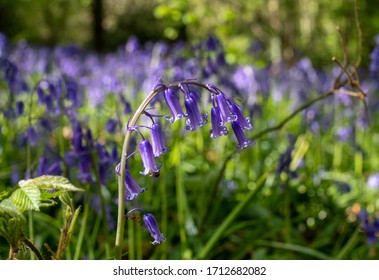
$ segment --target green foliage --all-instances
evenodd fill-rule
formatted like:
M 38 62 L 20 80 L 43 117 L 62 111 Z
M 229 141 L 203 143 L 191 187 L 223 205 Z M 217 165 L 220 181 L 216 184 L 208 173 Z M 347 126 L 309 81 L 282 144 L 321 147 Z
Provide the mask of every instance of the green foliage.
M 17 252 L 22 245 L 26 245 L 35 252 L 37 256 L 42 256 L 34 246 L 30 240 L 26 239 L 23 227 L 26 221 L 26 219 L 23 214 L 26 211 L 40 211 L 40 207 L 48 207 L 56 204 L 55 198 L 59 198 L 67 207 L 67 212 L 65 221 L 69 221 L 66 232 L 64 236 L 64 242 L 61 248 L 60 254 L 58 254 L 59 258 L 67 245 L 73 224 L 71 222 L 76 220 L 79 213 L 79 209 L 74 209 L 72 201 L 68 194 L 69 191 L 84 191 L 72 185 L 68 179 L 60 176 L 41 176 L 36 178 L 27 180 L 22 180 L 18 183 L 19 188 L 15 189 L 8 198 L 3 199 L 0 203 L 0 235 L 6 239 L 10 246 L 10 251 L 9 258 L 15 258 Z M 6 192 L 2 192 L 3 198 Z
M 138 37 L 142 42 L 164 40 L 183 40 L 187 42 L 195 42 L 213 33 L 221 38 L 226 49 L 228 61 L 232 63 L 254 63 L 258 65 L 276 58 L 282 58 L 291 64 L 299 53 L 311 58 L 314 64 L 321 67 L 327 64 L 332 56 L 342 55 L 339 45 L 339 35 L 335 28 L 339 27 L 347 40 L 351 55 L 357 55 L 359 51 L 357 42 L 358 34 L 351 31 L 354 24 L 354 0 L 340 0 L 331 2 L 327 0 L 292 0 L 254 1 L 210 0 L 205 5 L 203 0 L 140 1 L 136 0 L 122 1 L 102 0 L 103 6 L 103 43 L 106 50 L 113 49 L 124 43 L 132 35 Z M 14 42 L 24 38 L 33 43 L 52 45 L 73 42 L 89 46 L 95 36 L 91 22 L 93 0 L 71 1 L 55 1 L 37 0 L 33 1 L 14 0 L 0 2 L 0 10 L 9 11 L 0 18 L 0 27 Z M 374 45 L 373 37 L 378 33 L 378 24 L 379 10 L 371 8 L 377 4 L 375 0 L 358 0 L 358 11 L 361 22 L 363 47 L 361 52 L 364 66 L 368 64 L 368 56 Z M 251 54 L 251 46 L 258 42 L 262 49 Z

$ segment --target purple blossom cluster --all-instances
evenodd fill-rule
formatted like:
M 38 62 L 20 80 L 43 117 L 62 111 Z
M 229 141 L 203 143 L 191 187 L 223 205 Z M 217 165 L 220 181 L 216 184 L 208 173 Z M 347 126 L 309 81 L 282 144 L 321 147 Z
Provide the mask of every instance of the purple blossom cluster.
M 186 129 L 190 131 L 196 130 L 208 123 L 208 114 L 202 114 L 199 105 L 199 97 L 194 89 L 194 85 L 200 87 L 206 90 L 210 93 L 210 99 L 213 106 L 211 110 L 211 122 L 212 128 L 209 132 L 211 138 L 228 135 L 229 131 L 225 124 L 229 123 L 235 135 L 237 141 L 236 150 L 241 150 L 253 144 L 252 140 L 247 139 L 244 131 L 253 129 L 249 117 L 244 117 L 241 108 L 228 96 L 218 88 L 212 84 L 201 84 L 190 80 L 167 85 L 160 83 L 155 86 L 154 93 L 163 95 L 164 99 L 162 101 L 166 106 L 170 114 L 165 116 L 166 120 L 173 123 L 185 118 Z M 138 146 L 144 170 L 139 174 L 158 177 L 160 173 L 160 167 L 155 160 L 168 151 L 164 139 L 163 131 L 160 124 L 154 120 L 163 116 L 154 116 L 146 111 L 142 112 L 151 119 L 151 125 L 129 126 L 128 133 L 137 132 L 142 138 L 139 142 Z M 141 188 L 136 181 L 131 175 L 129 169 L 125 168 L 124 184 L 125 188 L 125 200 L 129 201 L 138 197 L 140 193 L 146 192 L 146 188 Z M 165 240 L 158 227 L 153 214 L 147 214 L 139 208 L 128 211 L 130 214 L 137 210 L 145 214 L 143 218 L 146 227 L 154 239 L 153 244 L 158 244 Z M 146 127 L 150 132 L 150 139 L 146 138 L 140 130 Z M 121 163 L 119 163 L 115 169 L 116 175 L 121 176 Z M 179 94 L 183 95 L 183 107 Z

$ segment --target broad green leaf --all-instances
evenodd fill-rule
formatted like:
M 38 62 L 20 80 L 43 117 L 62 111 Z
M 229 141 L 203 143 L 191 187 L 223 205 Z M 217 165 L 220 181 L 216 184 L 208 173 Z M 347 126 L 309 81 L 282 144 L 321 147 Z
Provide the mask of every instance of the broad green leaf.
M 25 211 L 26 210 L 35 210 L 39 211 L 39 207 L 41 202 L 41 192 L 38 188 L 37 186 L 31 185 L 24 185 L 22 188 L 18 189 L 14 192 L 12 194 L 10 198 L 13 203 L 18 206 L 21 212 Z
M 68 191 L 83 191 L 82 189 L 78 188 L 71 184 L 69 180 L 65 177 L 59 176 L 44 175 L 39 177 L 27 180 L 21 180 L 18 185 L 22 188 L 26 186 L 33 185 L 37 187 L 42 191 L 46 191 L 53 195 L 48 198 L 56 197 L 60 194 L 59 190 Z
M 20 209 L 16 204 L 15 205 L 9 197 L 8 199 L 4 199 L 0 204 L 0 218 L 2 215 L 3 217 L 5 213 L 11 216 L 12 217 L 18 217 L 24 220 L 24 218 L 21 212 L 20 213 Z

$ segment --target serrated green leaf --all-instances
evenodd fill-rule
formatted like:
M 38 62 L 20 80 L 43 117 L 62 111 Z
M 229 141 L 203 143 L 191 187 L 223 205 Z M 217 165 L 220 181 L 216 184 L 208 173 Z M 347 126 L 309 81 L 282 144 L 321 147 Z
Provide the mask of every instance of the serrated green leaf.
M 61 194 L 60 190 L 67 191 L 85 191 L 81 189 L 74 186 L 67 178 L 60 176 L 45 175 L 39 177 L 27 180 L 21 180 L 18 185 L 22 188 L 29 185 L 33 185 L 37 187 L 42 191 L 46 191 L 54 195 L 50 196 L 52 197 L 56 197 L 60 195 Z
M 8 198 L 9 199 L 4 199 L 0 204 L 0 217 L 5 215 L 6 214 L 10 215 L 12 217 L 17 217 L 21 219 L 26 220 L 20 211 L 20 210 L 18 206 L 12 202 L 12 200 Z
M 19 207 L 20 212 L 22 212 L 26 210 L 35 210 L 39 211 L 39 206 L 41 202 L 41 192 L 37 186 L 31 185 L 24 185 L 22 188 L 18 189 L 14 192 L 12 194 L 10 198 L 10 199 L 15 205 Z

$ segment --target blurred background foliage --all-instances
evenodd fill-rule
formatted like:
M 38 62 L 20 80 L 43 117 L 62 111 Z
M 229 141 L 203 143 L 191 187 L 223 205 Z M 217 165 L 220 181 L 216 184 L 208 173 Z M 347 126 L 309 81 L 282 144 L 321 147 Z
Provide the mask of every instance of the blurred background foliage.
M 150 0 L 0 0 L 0 30 L 15 46 L 5 46 L 0 79 L 0 116 L 0 187 L 11 185 L 28 175 L 38 175 L 40 167 L 48 159 L 46 168 L 63 167 L 60 172 L 86 191 L 86 195 L 77 194 L 75 201 L 84 207 L 65 259 L 112 259 L 116 210 L 115 201 L 117 190 L 111 161 L 106 182 L 93 184 L 86 176 L 98 181 L 98 166 L 106 162 L 103 147 L 113 158 L 113 150 L 120 152 L 124 126 L 130 117 L 132 107 L 136 109 L 159 75 L 175 81 L 190 77 L 214 83 L 240 99 L 253 121 L 255 134 L 279 123 L 300 106 L 330 89 L 337 74 L 330 57 L 335 56 L 343 61 L 342 45 L 355 61 L 359 52 L 359 37 L 353 0 L 266 0 L 247 1 L 217 0 L 180 0 L 172 1 Z M 304 110 L 283 128 L 257 139 L 255 146 L 228 158 L 234 147 L 227 138 L 211 141 L 208 128 L 192 134 L 182 132 L 185 124 L 165 125 L 171 151 L 163 157 L 160 180 L 136 176 L 141 186 L 149 188 L 141 197 L 141 203 L 147 211 L 156 214 L 167 241 L 158 247 L 149 245 L 148 232 L 134 220 L 128 219 L 126 259 L 189 259 L 193 258 L 232 259 L 377 259 L 379 255 L 379 179 L 379 155 L 373 148 L 379 146 L 378 105 L 379 42 L 375 44 L 374 38 L 379 32 L 379 11 L 374 0 L 358 0 L 362 36 L 362 69 L 368 69 L 371 55 L 370 75 L 361 75 L 368 94 L 368 109 L 373 123 L 368 128 L 361 102 L 344 94 L 334 96 Z M 44 251 L 44 242 L 54 244 L 60 232 L 62 210 L 56 206 L 49 215 L 41 211 L 29 219 L 29 236 Z M 71 165 L 74 134 L 85 135 L 80 143 L 95 155 L 89 166 L 78 161 Z M 230 226 L 221 231 L 224 221 L 236 209 L 242 209 L 230 221 Z M 142 163 L 138 155 L 131 171 L 136 175 L 141 169 Z M 9 249 L 1 238 L 0 258 L 7 255 Z M 96 51 L 92 53 L 65 44 L 72 43 Z M 216 232 L 221 232 L 212 246 L 207 246 Z M 168 48 L 157 41 L 171 42 L 173 48 Z M 223 43 L 218 44 L 209 34 L 215 34 Z M 36 85 L 42 86 L 40 93 L 34 94 Z M 109 121 L 118 124 L 113 128 L 107 128 Z M 342 44 L 337 25 L 346 41 Z M 166 108 L 158 102 L 154 106 L 158 109 Z M 136 44 L 132 37 L 148 47 Z M 44 48 L 31 48 L 30 43 Z M 108 53 L 106 57 L 96 52 Z M 124 51 L 116 50 L 124 45 Z
M 301 56 L 308 56 L 316 67 L 321 67 L 330 64 L 330 57 L 341 55 L 340 38 L 336 29 L 337 25 L 348 42 L 348 49 L 355 53 L 357 49 L 357 35 L 354 18 L 354 0 L 268 0 L 246 1 L 224 0 L 208 0 L 205 6 L 203 0 L 151 0 L 145 1 L 129 0 L 0 0 L 0 31 L 4 33 L 14 42 L 24 39 L 31 43 L 51 46 L 73 42 L 98 51 L 111 51 L 127 41 L 128 37 L 135 36 L 143 43 L 162 40 L 170 42 L 183 41 L 187 43 L 200 40 L 212 33 L 220 38 L 226 50 L 228 62 L 233 64 L 252 63 L 257 66 L 262 66 L 269 61 L 273 62 L 283 60 L 291 65 Z M 362 57 L 364 66 L 369 63 L 369 54 L 375 44 L 373 39 L 379 29 L 379 10 L 374 8 L 377 4 L 377 0 L 365 0 L 358 3 L 363 43 Z

